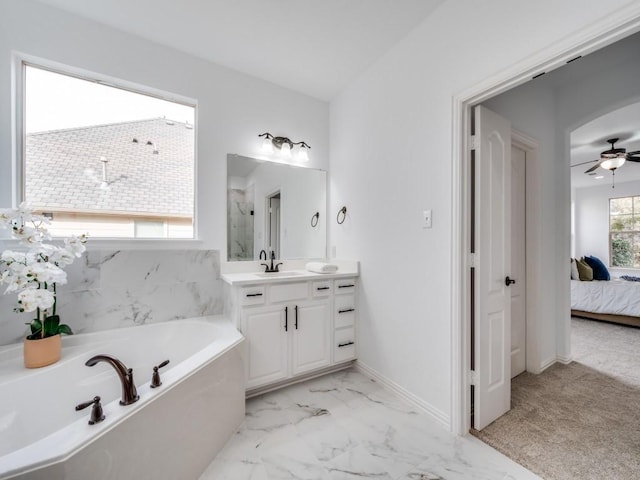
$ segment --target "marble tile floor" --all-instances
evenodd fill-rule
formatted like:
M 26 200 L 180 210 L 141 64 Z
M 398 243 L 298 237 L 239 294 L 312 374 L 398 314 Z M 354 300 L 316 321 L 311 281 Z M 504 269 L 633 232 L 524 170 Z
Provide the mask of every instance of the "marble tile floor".
M 473 480 L 538 479 L 540 478 L 472 436 L 456 437 L 429 417 L 354 369 L 349 369 L 298 384 L 248 400 L 245 421 L 203 474 L 199 480 L 334 480 L 363 479 L 402 480 Z

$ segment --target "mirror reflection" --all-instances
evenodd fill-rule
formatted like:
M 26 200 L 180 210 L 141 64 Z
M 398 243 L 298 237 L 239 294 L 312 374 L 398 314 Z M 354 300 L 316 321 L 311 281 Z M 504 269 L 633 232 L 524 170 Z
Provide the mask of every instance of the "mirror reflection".
M 261 252 L 270 259 L 272 251 L 277 259 L 326 258 L 326 172 L 319 170 L 266 161 L 230 154 L 227 159 L 227 248 L 229 261 L 248 261 L 259 260 Z

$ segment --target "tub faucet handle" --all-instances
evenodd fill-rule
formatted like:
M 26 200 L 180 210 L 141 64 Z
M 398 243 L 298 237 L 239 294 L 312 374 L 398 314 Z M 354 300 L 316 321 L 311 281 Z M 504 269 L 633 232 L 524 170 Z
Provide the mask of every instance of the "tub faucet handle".
M 93 425 L 102 421 L 106 418 L 105 417 L 100 401 L 101 400 L 98 395 L 91 400 L 80 404 L 75 407 L 75 410 L 78 411 L 82 410 L 90 406 L 93 406 L 88 424 Z
M 168 360 L 164 361 L 158 365 L 153 367 L 153 373 L 152 377 L 151 388 L 156 388 L 162 385 L 162 384 L 158 370 L 163 367 L 169 364 L 171 362 Z

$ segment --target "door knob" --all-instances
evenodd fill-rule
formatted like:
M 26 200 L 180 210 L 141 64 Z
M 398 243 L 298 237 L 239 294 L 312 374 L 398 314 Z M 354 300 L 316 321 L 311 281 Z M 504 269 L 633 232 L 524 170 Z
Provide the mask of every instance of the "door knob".
M 508 275 L 505 279 L 505 284 L 506 286 L 510 286 L 511 284 L 515 284 L 516 282 L 516 280 L 511 279 Z

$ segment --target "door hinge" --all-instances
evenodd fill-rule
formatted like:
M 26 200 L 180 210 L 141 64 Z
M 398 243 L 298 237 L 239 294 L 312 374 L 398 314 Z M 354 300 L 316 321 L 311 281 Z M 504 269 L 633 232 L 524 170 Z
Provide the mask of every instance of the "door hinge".
M 475 253 L 470 253 L 468 258 L 468 262 L 469 268 L 476 268 L 477 266 L 477 254 Z
M 479 148 L 479 137 L 476 135 L 471 135 L 469 145 L 470 143 L 470 148 L 471 150 L 475 150 Z
M 477 384 L 477 376 L 475 371 L 471 370 L 468 373 L 468 384 L 471 385 L 476 386 Z

